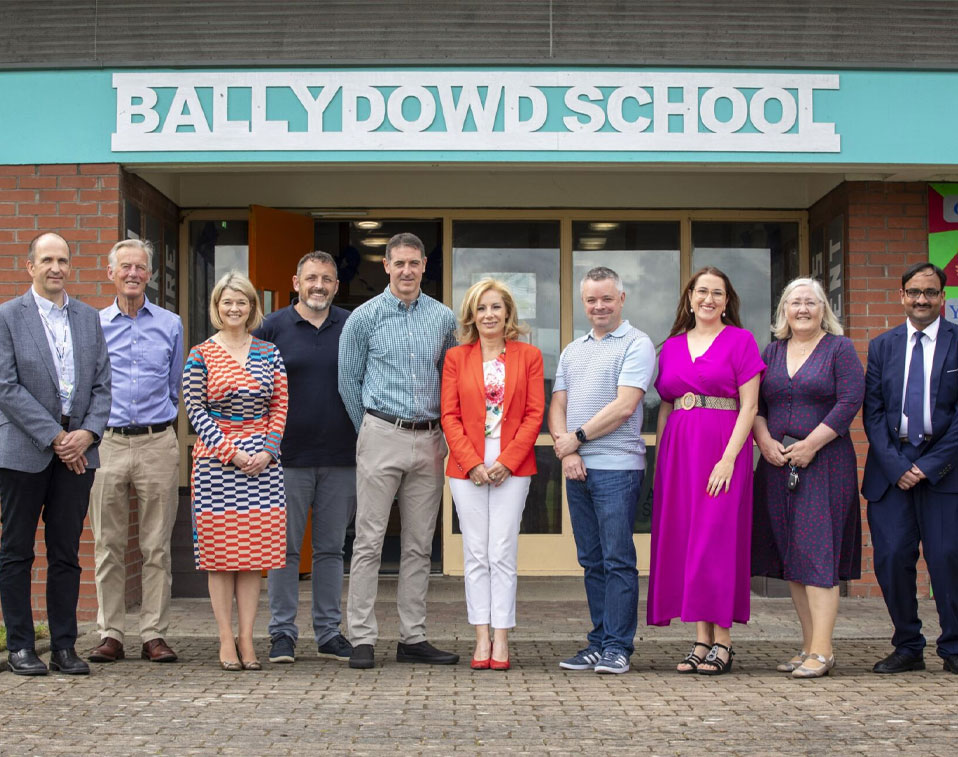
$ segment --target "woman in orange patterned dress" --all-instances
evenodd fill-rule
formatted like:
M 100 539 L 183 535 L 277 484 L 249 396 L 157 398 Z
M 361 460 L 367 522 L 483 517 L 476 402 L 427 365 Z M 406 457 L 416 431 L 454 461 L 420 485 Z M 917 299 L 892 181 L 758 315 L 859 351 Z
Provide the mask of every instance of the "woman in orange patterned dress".
M 193 449 L 192 490 L 195 558 L 198 569 L 208 571 L 209 593 L 219 632 L 221 666 L 226 670 L 261 670 L 253 644 L 253 629 L 260 591 L 262 570 L 285 566 L 285 496 L 279 450 L 287 412 L 287 383 L 284 365 L 276 345 L 252 337 L 250 332 L 262 322 L 263 313 L 252 283 L 243 275 L 233 271 L 219 279 L 211 294 L 210 319 L 218 333 L 191 349 L 184 371 L 184 399 L 189 418 L 199 437 Z M 236 598 L 239 633 L 234 637 L 231 605 Z

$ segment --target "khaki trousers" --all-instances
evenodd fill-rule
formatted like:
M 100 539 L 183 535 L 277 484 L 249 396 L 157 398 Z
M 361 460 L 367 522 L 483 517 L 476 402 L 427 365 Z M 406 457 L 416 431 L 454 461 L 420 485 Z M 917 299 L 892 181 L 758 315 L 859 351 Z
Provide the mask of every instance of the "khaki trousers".
M 99 607 L 97 621 L 100 638 L 109 637 L 124 642 L 126 609 L 126 555 L 129 546 L 130 486 L 134 487 L 138 502 L 138 535 L 142 564 L 142 599 L 140 615 L 140 634 L 143 641 L 165 637 L 168 631 L 171 581 L 170 543 L 178 502 L 179 449 L 173 427 L 160 432 L 127 437 L 107 430 L 100 444 L 101 467 L 97 470 L 90 498 L 90 520 L 95 542 L 95 579 Z
M 431 564 L 432 542 L 444 484 L 443 461 L 448 450 L 440 428 L 417 431 L 402 430 L 385 421 L 367 414 L 363 418 L 357 442 L 357 507 L 348 594 L 347 617 L 348 634 L 353 645 L 375 643 L 379 635 L 375 609 L 383 543 L 394 498 L 398 497 L 402 525 L 401 538 L 401 558 L 397 594 L 397 605 L 400 624 L 400 641 L 411 644 L 425 640 L 426 595 Z

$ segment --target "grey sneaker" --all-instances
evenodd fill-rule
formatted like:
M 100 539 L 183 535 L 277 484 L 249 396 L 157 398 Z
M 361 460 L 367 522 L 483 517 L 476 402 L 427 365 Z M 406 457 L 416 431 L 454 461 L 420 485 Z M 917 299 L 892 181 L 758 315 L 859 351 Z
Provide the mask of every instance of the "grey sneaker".
M 268 657 L 269 663 L 284 663 L 286 664 L 295 662 L 295 642 L 288 634 L 280 634 L 271 638 L 271 645 Z
M 562 669 L 581 671 L 582 670 L 593 670 L 600 659 L 602 655 L 601 650 L 595 647 L 591 647 L 581 650 L 574 656 L 560 662 L 559 664 Z
M 349 641 L 342 634 L 338 634 L 329 640 L 318 646 L 318 656 L 323 657 L 346 661 L 350 660 L 352 654 L 353 648 Z
M 609 648 L 604 651 L 599 662 L 595 665 L 594 670 L 596 673 L 619 674 L 627 673 L 630 670 L 629 657 L 624 651 L 613 648 Z

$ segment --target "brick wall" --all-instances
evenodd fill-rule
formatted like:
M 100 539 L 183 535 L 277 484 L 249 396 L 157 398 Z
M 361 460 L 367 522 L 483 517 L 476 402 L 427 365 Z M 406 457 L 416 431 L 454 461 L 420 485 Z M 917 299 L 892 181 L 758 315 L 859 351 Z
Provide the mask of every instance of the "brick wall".
M 6 301 L 25 292 L 31 283 L 25 265 L 27 243 L 41 232 L 56 231 L 70 242 L 72 253 L 72 272 L 67 288 L 68 294 L 98 308 L 108 305 L 115 295 L 113 284 L 106 278 L 107 254 L 121 231 L 121 168 L 116 164 L 86 164 L 82 165 L 48 165 L 0 166 L 0 301 Z M 80 544 L 80 562 L 83 572 L 77 616 L 82 620 L 94 620 L 97 608 L 94 575 L 93 539 L 87 523 Z M 45 619 L 45 590 L 46 570 L 41 523 L 38 535 L 34 568 L 33 601 L 35 620 Z
M 809 209 L 811 230 L 840 214 L 844 216 L 846 263 L 845 269 L 847 300 L 846 333 L 854 342 L 864 366 L 870 339 L 903 322 L 905 318 L 899 294 L 901 273 L 911 264 L 928 259 L 927 234 L 927 184 L 922 182 L 845 182 Z M 850 596 L 869 597 L 882 595 L 874 574 L 872 545 L 862 501 L 863 539 L 862 580 L 850 583 Z M 862 474 L 867 448 L 860 415 L 853 425 L 851 433 L 859 459 L 859 479 Z M 930 591 L 927 570 L 921 561 L 918 580 L 919 595 L 927 597 Z

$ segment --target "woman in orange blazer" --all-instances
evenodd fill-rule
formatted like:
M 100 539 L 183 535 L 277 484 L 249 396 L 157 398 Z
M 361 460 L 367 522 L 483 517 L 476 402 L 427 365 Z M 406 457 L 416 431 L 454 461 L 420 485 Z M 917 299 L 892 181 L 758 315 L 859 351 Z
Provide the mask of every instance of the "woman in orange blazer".
M 469 623 L 476 626 L 476 645 L 471 668 L 505 670 L 509 668 L 508 630 L 515 626 L 516 566 L 520 523 L 532 476 L 536 471 L 534 447 L 543 420 L 544 406 L 543 360 L 539 349 L 516 340 L 527 329 L 518 323 L 514 298 L 504 283 L 487 278 L 475 283 L 466 293 L 460 312 L 460 345 L 446 352 L 441 393 L 442 425 L 450 452 L 447 472 L 462 531 L 464 552 L 465 588 Z

